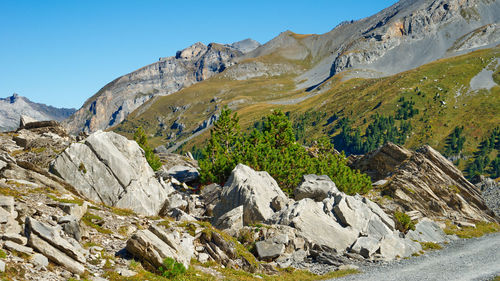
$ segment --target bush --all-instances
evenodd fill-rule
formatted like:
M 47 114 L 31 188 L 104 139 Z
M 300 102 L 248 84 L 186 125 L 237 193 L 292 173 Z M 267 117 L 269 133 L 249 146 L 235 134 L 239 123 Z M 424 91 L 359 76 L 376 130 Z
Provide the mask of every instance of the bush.
M 415 230 L 415 224 L 408 215 L 402 212 L 397 211 L 394 213 L 394 217 L 396 221 L 396 227 L 399 231 L 403 233 L 407 233 L 410 230 Z
M 173 258 L 168 257 L 163 260 L 163 266 L 160 267 L 159 270 L 162 276 L 170 279 L 175 278 L 186 273 L 186 269 L 182 263 L 180 263 L 176 262 Z
M 162 164 L 160 158 L 155 154 L 154 154 L 153 150 L 148 144 L 148 142 L 147 137 L 143 128 L 139 127 L 136 131 L 134 135 L 134 139 L 144 151 L 146 159 L 149 164 L 154 171 L 158 171 L 161 168 Z
M 234 167 L 239 163 L 247 165 L 258 171 L 267 171 L 277 182 L 284 191 L 291 195 L 293 190 L 300 182 L 303 175 L 309 174 L 328 175 L 336 184 L 340 190 L 348 194 L 365 193 L 371 189 L 371 182 L 368 176 L 349 168 L 344 155 L 336 153 L 331 143 L 326 138 L 318 140 L 312 148 L 307 149 L 296 142 L 295 135 L 292 125 L 287 116 L 280 110 L 275 111 L 264 119 L 261 126 L 248 134 L 242 134 L 239 127 L 237 114 L 231 115 L 231 110 L 226 107 L 221 112 L 219 120 L 215 122 L 214 127 L 211 131 L 211 136 L 203 152 L 203 158 L 199 161 L 202 183 L 216 182 L 222 184 L 226 181 Z

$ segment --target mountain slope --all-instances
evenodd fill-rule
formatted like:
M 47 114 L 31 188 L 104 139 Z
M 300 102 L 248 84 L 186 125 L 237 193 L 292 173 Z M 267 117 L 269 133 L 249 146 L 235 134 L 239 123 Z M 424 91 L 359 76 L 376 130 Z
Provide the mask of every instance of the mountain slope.
M 149 65 L 116 79 L 103 87 L 100 91 L 87 100 L 83 106 L 69 119 L 65 123 L 70 132 L 75 133 L 81 131 L 92 132 L 119 124 L 131 112 L 155 96 L 167 95 L 211 77 L 216 74 L 223 71 L 234 63 L 235 58 L 243 55 L 243 51 L 248 51 L 258 46 L 258 42 L 248 39 L 228 46 L 212 43 L 207 46 L 198 42 L 187 48 L 177 52 L 176 56 L 160 58 L 158 62 Z
M 15 130 L 19 125 L 20 116 L 25 115 L 40 121 L 51 120 L 62 121 L 74 113 L 76 109 L 57 108 L 43 104 L 33 102 L 26 98 L 14 93 L 12 96 L 5 98 L 0 98 L 0 131 L 6 131 Z

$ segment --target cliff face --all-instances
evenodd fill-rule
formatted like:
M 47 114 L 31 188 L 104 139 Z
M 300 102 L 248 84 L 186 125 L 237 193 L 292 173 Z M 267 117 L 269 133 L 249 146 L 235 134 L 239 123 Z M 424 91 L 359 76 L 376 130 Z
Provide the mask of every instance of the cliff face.
M 10 131 L 18 128 L 21 115 L 28 116 L 39 121 L 52 120 L 61 121 L 68 117 L 75 112 L 75 109 L 57 108 L 33 102 L 28 99 L 17 94 L 13 94 L 12 96 L 5 98 L 0 98 L 0 131 Z
M 111 127 L 122 122 L 127 115 L 155 96 L 167 95 L 198 82 L 207 79 L 224 70 L 235 63 L 235 59 L 243 54 L 238 48 L 248 50 L 253 48 L 252 41 L 246 41 L 233 47 L 212 43 L 207 46 L 201 43 L 197 43 L 183 50 L 177 52 L 176 56 L 160 58 L 158 62 L 151 64 L 131 73 L 118 78 L 105 86 L 85 103 L 72 117 L 64 122 L 71 133 L 76 133 L 81 131 L 90 132 Z

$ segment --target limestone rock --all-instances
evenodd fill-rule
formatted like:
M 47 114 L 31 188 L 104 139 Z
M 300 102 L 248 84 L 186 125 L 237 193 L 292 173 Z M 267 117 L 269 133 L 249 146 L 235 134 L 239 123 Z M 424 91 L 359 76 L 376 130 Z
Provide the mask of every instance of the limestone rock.
M 159 183 L 144 156 L 144 152 L 139 147 L 136 142 L 128 140 L 124 137 L 111 132 L 103 132 L 99 131 L 89 136 L 84 143 L 74 143 L 55 160 L 51 168 L 54 172 L 76 188 L 79 192 L 89 199 L 112 206 L 130 209 L 140 214 L 149 215 L 157 215 L 170 191 Z
M 214 225 L 214 227 L 218 228 L 219 229 L 224 230 L 233 235 L 237 234 L 240 229 L 243 228 L 243 206 L 239 206 L 226 213 L 219 218 L 218 219 Z
M 388 143 L 380 148 L 354 161 L 351 166 L 370 175 L 373 181 L 384 179 L 389 181 L 384 188 L 386 193 L 394 198 L 394 202 L 400 206 L 406 211 L 419 211 L 423 216 L 431 218 L 441 218 L 445 217 L 455 220 L 482 220 L 491 221 L 493 214 L 488 209 L 481 197 L 479 191 L 475 186 L 465 179 L 461 172 L 450 162 L 430 146 L 424 146 L 414 152 L 394 144 Z
M 221 193 L 221 199 L 214 209 L 214 216 L 215 220 L 231 210 L 239 206 L 243 206 L 243 224 L 247 225 L 252 223 L 269 219 L 275 213 L 271 207 L 271 201 L 277 196 L 287 199 L 286 195 L 281 190 L 274 179 L 266 172 L 257 172 L 245 165 L 239 164 L 233 170 L 228 180 Z
M 445 242 L 449 240 L 443 230 L 436 223 L 429 219 L 425 219 L 418 222 L 415 226 L 415 230 L 410 230 L 406 235 L 406 237 L 412 240 L 416 240 L 422 242 L 428 242 L 441 243 Z
M 48 259 L 44 255 L 37 253 L 35 253 L 31 258 L 30 260 L 33 265 L 38 269 L 46 268 L 47 267 L 49 263 Z
M 77 204 L 69 203 L 60 203 L 58 206 L 67 214 L 74 217 L 76 220 L 80 220 L 87 211 L 88 206 L 88 202 L 84 202 L 81 206 Z
M 0 260 L 0 272 L 5 272 L 5 268 L 6 266 L 4 261 Z
M 273 241 L 266 240 L 264 241 L 259 241 L 255 244 L 256 250 L 258 255 L 261 260 L 271 260 L 278 257 L 284 253 L 285 249 L 285 245 L 282 243 L 276 243 Z
M 379 240 L 369 237 L 361 237 L 356 240 L 356 241 L 352 247 L 351 251 L 359 254 L 366 258 L 368 258 L 372 256 L 379 248 Z
M 335 184 L 328 176 L 324 175 L 320 176 L 314 175 L 304 175 L 302 181 L 300 185 L 294 189 L 294 195 L 296 200 L 300 200 L 304 198 L 310 198 L 318 202 L 320 202 L 327 197 L 329 193 L 335 193 L 335 194 L 339 192 Z
M 24 246 L 11 241 L 6 241 L 3 247 L 11 251 L 14 251 L 27 254 L 29 255 L 33 254 L 33 249 L 29 247 Z

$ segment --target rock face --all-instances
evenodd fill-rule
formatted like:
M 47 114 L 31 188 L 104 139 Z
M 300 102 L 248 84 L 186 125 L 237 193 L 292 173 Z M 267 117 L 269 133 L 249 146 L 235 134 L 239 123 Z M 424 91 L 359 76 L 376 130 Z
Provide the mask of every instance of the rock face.
M 234 48 L 212 43 L 207 46 L 199 42 L 189 47 L 177 52 L 176 56 L 162 58 L 157 62 L 149 65 L 116 79 L 105 86 L 85 103 L 79 110 L 66 121 L 67 127 L 72 134 L 82 131 L 90 133 L 116 125 L 123 121 L 127 115 L 155 96 L 171 94 L 223 71 L 228 67 L 234 64 L 234 59 L 242 55 L 242 52 Z
M 264 221 L 270 218 L 275 212 L 271 206 L 271 202 L 275 197 L 288 198 L 282 191 L 274 179 L 266 172 L 257 172 L 245 165 L 239 164 L 233 170 L 220 196 L 221 200 L 214 208 L 214 221 L 217 221 L 223 215 L 239 206 L 243 206 L 243 224 L 246 225 L 259 221 Z
M 128 140 L 124 137 L 114 133 L 96 132 L 90 136 L 83 142 L 71 144 L 54 162 L 51 168 L 53 172 L 75 187 L 77 191 L 86 197 L 97 202 L 102 202 L 111 206 L 130 209 L 138 213 L 149 215 L 157 215 L 168 195 L 172 190 L 170 186 L 160 184 L 156 178 L 153 171 L 145 159 L 142 151 L 136 142 Z
M 481 197 L 479 190 L 472 184 L 466 180 L 458 169 L 438 152 L 429 146 L 424 146 L 414 152 L 392 143 L 388 143 L 380 148 L 354 161 L 351 166 L 368 174 L 374 182 L 383 179 L 388 180 L 384 188 L 384 193 L 392 197 L 396 203 L 406 211 L 420 211 L 425 217 L 436 218 L 445 218 L 455 220 L 492 220 L 492 213 L 488 209 Z
M 18 128 L 20 119 L 23 115 L 33 121 L 39 121 L 52 120 L 61 121 L 65 119 L 75 112 L 75 109 L 57 108 L 43 104 L 35 103 L 24 97 L 20 96 L 16 93 L 11 96 L 6 98 L 0 98 L 0 131 L 11 131 Z

